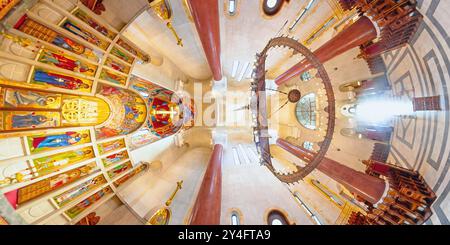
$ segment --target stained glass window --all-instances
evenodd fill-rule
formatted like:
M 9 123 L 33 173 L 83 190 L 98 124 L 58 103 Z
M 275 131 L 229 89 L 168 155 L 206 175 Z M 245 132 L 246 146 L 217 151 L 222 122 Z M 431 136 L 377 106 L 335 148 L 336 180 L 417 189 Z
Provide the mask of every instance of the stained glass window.
M 306 140 L 303 144 L 303 147 L 308 150 L 312 150 L 311 151 L 313 150 L 314 143 L 307 141 Z
M 304 82 L 306 82 L 312 79 L 312 75 L 308 72 L 305 72 L 301 74 L 300 79 Z
M 315 130 L 316 128 L 316 95 L 312 93 L 306 95 L 297 103 L 296 110 L 296 115 L 299 122 L 305 127 L 309 129 Z

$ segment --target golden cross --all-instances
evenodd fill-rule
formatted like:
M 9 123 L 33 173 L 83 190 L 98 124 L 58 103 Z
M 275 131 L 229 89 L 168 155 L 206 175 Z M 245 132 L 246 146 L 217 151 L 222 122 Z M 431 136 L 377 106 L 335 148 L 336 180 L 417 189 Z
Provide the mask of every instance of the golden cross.
M 178 190 L 182 189 L 183 180 L 178 182 L 177 181 L 177 186 L 175 190 L 172 194 L 170 198 L 166 201 L 165 205 L 168 207 L 170 206 L 178 191 Z

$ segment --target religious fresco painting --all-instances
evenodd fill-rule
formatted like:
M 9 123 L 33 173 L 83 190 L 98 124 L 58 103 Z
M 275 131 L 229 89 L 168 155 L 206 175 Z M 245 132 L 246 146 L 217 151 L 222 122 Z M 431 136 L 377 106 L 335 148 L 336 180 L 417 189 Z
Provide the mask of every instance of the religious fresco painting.
M 134 55 L 141 60 L 147 62 L 149 59 L 149 57 L 145 55 L 140 52 L 136 51 L 131 45 L 121 39 L 120 38 L 117 42 L 117 44 L 121 46 L 121 47 L 125 49 L 129 52 Z
M 129 87 L 138 93 L 146 100 L 147 106 L 149 109 L 147 121 L 144 127 L 140 128 L 137 132 L 132 135 L 127 137 L 127 141 L 131 150 L 136 149 L 154 142 L 171 135 L 177 132 L 181 129 L 186 118 L 190 118 L 193 113 L 189 108 L 187 114 L 186 109 L 181 99 L 172 91 L 150 82 L 138 77 L 134 76 L 130 79 L 130 85 Z M 186 114 L 188 116 L 184 118 Z
M 89 126 L 102 124 L 110 117 L 110 109 L 108 104 L 100 98 L 88 96 L 81 96 L 69 95 L 61 93 L 54 93 L 44 92 L 44 87 L 37 89 L 33 85 L 26 84 L 12 83 L 20 87 L 0 84 L 0 131 L 11 132 L 29 131 L 39 129 L 47 129 L 64 127 Z M 72 139 L 68 136 L 60 136 L 59 139 L 65 138 L 65 142 L 53 142 L 53 147 L 57 147 L 56 143 L 60 143 L 61 146 L 73 144 L 85 137 L 77 138 L 74 133 Z M 44 140 L 44 144 L 50 142 Z
M 126 147 L 125 140 L 123 139 L 117 139 L 119 140 L 115 140 L 107 142 L 100 143 L 97 145 L 98 149 L 100 155 L 103 155 L 112 152 L 116 150 L 121 149 Z
M 100 24 L 83 11 L 80 9 L 79 9 L 74 12 L 74 16 L 75 16 L 85 23 L 106 37 L 107 37 L 112 40 L 113 39 L 115 38 L 116 34 L 113 32 L 109 30 L 104 26 Z
M 61 95 L 59 94 L 43 92 L 33 91 L 24 89 L 20 89 L 4 87 L 0 87 L 0 107 L 7 109 L 57 109 L 61 107 Z
M 24 33 L 34 37 L 40 40 L 50 43 L 59 47 L 66 50 L 94 61 L 99 62 L 102 55 L 76 42 L 71 39 L 66 37 L 47 27 L 31 19 L 25 14 L 16 24 L 14 28 Z
M 39 176 L 43 176 L 81 162 L 86 161 L 90 159 L 95 158 L 94 151 L 92 147 L 85 147 L 80 149 L 61 153 L 56 154 L 48 156 L 37 158 L 33 160 L 33 171 L 37 173 Z
M 182 114 L 179 114 L 180 112 L 178 104 L 155 97 L 156 98 L 149 99 L 150 105 L 150 114 L 149 112 L 150 117 L 149 124 L 150 122 L 154 133 L 158 136 L 162 138 L 169 136 L 177 132 L 181 127 L 177 127 L 175 123 L 177 119 L 173 118 L 178 114 L 178 117 L 182 116 Z
M 76 77 L 68 75 L 63 74 L 58 72 L 50 71 L 42 69 L 36 69 L 34 75 L 32 83 L 37 84 L 48 85 L 53 87 L 71 90 L 75 90 L 81 92 L 91 92 L 93 81 L 91 80 Z
M 146 126 L 143 127 L 133 134 L 129 136 L 127 136 L 127 143 L 130 148 L 130 150 L 134 150 L 139 148 L 157 141 L 161 139 L 161 138 L 155 135 L 151 130 L 151 129 Z
M 149 164 L 133 162 L 130 151 L 176 133 L 182 126 L 185 110 L 181 100 L 173 91 L 134 76 L 130 75 L 136 63 L 147 63 L 151 58 L 115 29 L 89 11 L 79 7 L 66 12 L 64 8 L 52 9 L 51 4 L 44 1 L 38 9 L 29 9 L 25 12 L 9 16 L 6 29 L 1 36 L 6 41 L 0 51 L 22 58 L 17 61 L 5 58 L 15 66 L 7 66 L 6 72 L 19 74 L 20 79 L 0 80 L 0 140 L 14 138 L 13 144 L 21 146 L 21 153 L 8 153 L 0 159 L 0 186 L 7 202 L 30 224 L 45 223 L 57 216 L 72 224 L 92 210 L 101 199 L 116 193 L 115 187 L 121 186 L 149 168 Z M 39 205 L 39 214 L 32 214 L 34 205 Z M 19 71 L 17 64 L 27 68 L 25 72 Z M 54 12 L 56 16 L 42 17 Z M 57 20 L 60 15 L 65 17 Z
M 60 52 L 54 51 L 48 49 L 44 49 L 39 53 L 38 61 L 43 63 L 67 70 L 93 77 L 97 70 L 97 66 L 94 65 L 87 62 L 84 62 L 65 54 L 61 54 Z
M 100 216 L 97 216 L 96 212 L 91 212 L 80 220 L 74 225 L 92 226 L 96 225 L 100 222 L 101 218 Z
M 108 171 L 107 172 L 108 175 L 110 179 L 113 179 L 121 174 L 122 174 L 128 170 L 132 169 L 133 167 L 130 161 L 127 161 L 127 162 L 120 164 L 116 166 L 112 169 Z
M 100 98 L 96 97 L 83 96 L 79 96 L 63 95 L 63 105 L 61 111 L 64 120 L 62 124 L 69 126 L 81 126 L 98 125 L 103 123 L 109 119 L 110 115 L 110 108 L 106 101 Z
M 75 218 L 81 213 L 91 206 L 92 205 L 97 202 L 101 199 L 107 194 L 111 193 L 112 191 L 110 187 L 105 187 L 105 188 L 97 192 L 91 196 L 82 201 L 73 207 L 64 212 L 70 219 L 74 219 Z
M 160 98 L 164 100 L 169 101 L 171 100 L 174 93 L 173 91 L 167 89 L 155 84 L 151 82 L 136 76 L 132 76 L 130 80 L 130 89 L 137 91 L 140 95 L 146 99 L 147 99 L 158 96 Z
M 116 47 L 113 47 L 113 48 L 110 53 L 116 57 L 130 64 L 132 64 L 134 62 L 134 58 L 127 54 L 123 51 Z
M 46 179 L 37 182 L 21 188 L 5 193 L 5 195 L 12 206 L 16 209 L 29 201 L 36 199 L 41 196 L 59 189 L 87 176 L 96 172 L 99 171 L 97 166 L 95 162 L 93 162 L 78 168 L 64 172 Z
M 89 180 L 66 191 L 54 197 L 53 196 L 53 200 L 58 206 L 59 207 L 63 207 L 67 204 L 80 197 L 90 192 L 94 189 L 102 185 L 108 183 L 103 175 L 99 175 L 90 180 Z
M 148 164 L 144 164 L 146 163 L 142 164 L 141 164 L 132 171 L 124 176 L 120 178 L 116 181 L 114 183 L 115 186 L 118 187 L 120 186 L 132 178 L 140 173 L 141 173 L 147 170 L 148 168 Z
M 60 113 L 56 112 L 29 111 L 3 111 L 0 115 L 0 131 L 16 131 L 25 130 L 40 129 L 60 127 L 61 125 L 61 117 Z
M 38 177 L 38 174 L 33 171 L 33 168 L 29 161 L 15 161 L 8 164 L 4 164 L 0 165 L 0 187 L 4 187 L 18 183 L 29 181 Z
M 100 75 L 100 79 L 123 86 L 126 85 L 127 77 L 110 71 L 105 69 L 103 69 Z
M 38 134 L 32 135 L 27 137 L 28 145 L 29 149 L 32 154 L 64 148 L 64 147 L 80 145 L 91 142 L 90 130 L 81 130 L 77 131 L 71 131 L 49 134 Z
M 122 63 L 113 59 L 114 58 L 108 57 L 106 60 L 104 65 L 111 68 L 115 70 L 123 73 L 128 74 L 130 73 L 130 68 L 129 66 Z
M 120 151 L 122 152 L 112 154 L 102 159 L 103 165 L 106 167 L 108 167 L 112 165 L 123 161 L 129 158 L 128 153 L 125 149 L 124 151 Z
M 95 45 L 99 47 L 104 50 L 108 49 L 109 43 L 100 39 L 93 34 L 87 31 L 69 20 L 66 20 L 62 25 L 63 28 L 76 35 L 89 42 L 90 43 Z
M 111 113 L 115 116 L 102 125 L 96 127 L 96 139 L 104 139 L 121 135 L 129 134 L 139 129 L 146 119 L 147 109 L 144 100 L 136 94 L 130 91 L 108 85 L 99 84 L 97 91 L 97 96 L 105 99 L 111 107 Z

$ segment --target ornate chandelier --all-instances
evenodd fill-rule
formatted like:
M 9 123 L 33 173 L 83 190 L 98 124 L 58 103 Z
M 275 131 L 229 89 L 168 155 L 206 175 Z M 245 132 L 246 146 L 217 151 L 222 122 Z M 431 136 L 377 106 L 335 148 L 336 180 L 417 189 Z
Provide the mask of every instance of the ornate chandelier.
M 295 183 L 301 180 L 315 169 L 323 159 L 330 145 L 334 131 L 335 121 L 335 99 L 331 83 L 327 73 L 323 65 L 310 50 L 294 39 L 282 36 L 271 39 L 262 52 L 256 55 L 255 69 L 253 75 L 253 81 L 251 85 L 251 102 L 250 107 L 252 111 L 253 119 L 254 141 L 260 157 L 261 165 L 265 166 L 281 181 L 288 184 Z M 318 70 L 315 77 L 323 83 L 327 105 L 324 110 L 327 114 L 328 119 L 325 133 L 323 141 L 319 145 L 321 149 L 316 152 L 312 152 L 311 158 L 304 167 L 296 165 L 296 170 L 287 174 L 277 171 L 272 164 L 272 157 L 270 152 L 268 116 L 266 97 L 266 81 L 265 76 L 266 72 L 265 65 L 268 51 L 276 47 L 284 47 L 293 50 L 295 54 L 303 55 L 311 65 L 311 69 Z M 298 90 L 294 89 L 288 93 L 288 102 L 295 103 L 299 101 L 302 93 Z

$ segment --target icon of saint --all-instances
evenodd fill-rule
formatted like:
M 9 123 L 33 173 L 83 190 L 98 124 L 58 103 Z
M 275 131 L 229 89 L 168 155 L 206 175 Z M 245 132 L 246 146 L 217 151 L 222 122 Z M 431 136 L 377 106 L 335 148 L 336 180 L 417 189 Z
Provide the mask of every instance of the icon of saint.
M 82 89 L 82 88 L 86 89 L 90 88 L 90 86 L 82 81 L 82 80 L 72 77 L 43 71 L 39 70 L 38 69 L 35 73 L 34 80 L 38 82 L 42 82 L 61 88 L 69 89 L 73 90 Z
M 66 132 L 65 134 L 53 135 L 48 136 L 44 137 L 39 137 L 33 138 L 32 145 L 34 149 L 45 148 L 51 148 L 68 146 L 73 145 L 88 137 L 88 134 L 82 134 L 75 132 Z
M 47 118 L 46 116 L 42 115 L 36 115 L 34 112 L 27 115 L 13 115 L 12 118 L 12 124 L 13 128 L 18 128 L 16 129 L 23 128 L 34 128 L 40 126 L 41 126 L 46 123 L 54 121 L 53 120 L 53 118 Z

